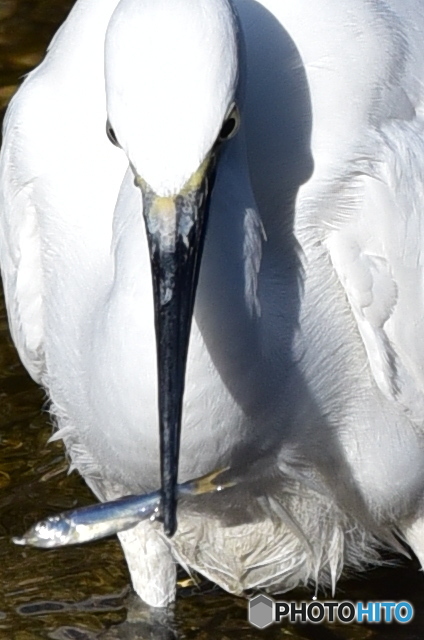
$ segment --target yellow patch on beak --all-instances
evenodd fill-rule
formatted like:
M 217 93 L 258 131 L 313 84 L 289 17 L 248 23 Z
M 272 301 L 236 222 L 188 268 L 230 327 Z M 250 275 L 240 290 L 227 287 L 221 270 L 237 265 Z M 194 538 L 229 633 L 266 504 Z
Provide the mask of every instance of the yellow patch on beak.
M 175 197 L 164 197 L 156 196 L 153 200 L 151 205 L 150 212 L 150 217 L 160 216 L 164 222 L 171 222 L 171 220 L 175 220 L 176 212 Z
M 198 168 L 187 181 L 182 188 L 180 192 L 170 196 L 159 196 L 152 190 L 150 186 L 141 176 L 137 175 L 135 179 L 135 185 L 141 188 L 142 192 L 151 194 L 153 202 L 151 206 L 155 208 L 155 212 L 161 214 L 165 217 L 169 216 L 176 198 L 180 195 L 185 196 L 200 189 L 204 179 L 212 157 L 210 152 Z

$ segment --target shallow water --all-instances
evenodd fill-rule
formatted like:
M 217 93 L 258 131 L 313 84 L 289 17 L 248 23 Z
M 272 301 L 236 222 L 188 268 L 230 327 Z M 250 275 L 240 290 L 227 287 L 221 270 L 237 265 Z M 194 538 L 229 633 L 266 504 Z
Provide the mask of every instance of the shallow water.
M 111 639 L 134 640 L 143 638 L 202 640 L 256 639 L 273 640 L 284 637 L 324 640 L 338 639 L 415 640 L 424 636 L 424 579 L 416 562 L 405 562 L 402 567 L 376 570 L 359 579 L 340 582 L 337 600 L 409 600 L 415 607 L 415 621 L 406 625 L 318 625 L 274 626 L 260 633 L 248 625 L 246 601 L 227 594 L 207 583 L 197 586 L 189 585 L 182 574 L 177 604 L 170 612 L 150 611 L 132 596 L 126 567 L 117 539 L 111 539 L 82 546 L 46 551 L 16 547 L 11 542 L 11 536 L 21 534 L 33 523 L 46 515 L 92 502 L 93 497 L 75 472 L 68 477 L 66 460 L 60 443 L 47 444 L 51 431 L 48 413 L 43 410 L 44 395 L 21 367 L 9 337 L 4 306 L 1 301 L 0 309 L 0 640 L 78 640 Z M 51 36 L 73 3 L 68 0 L 0 0 L 0 109 L 4 109 L 21 76 L 38 63 Z M 314 594 L 298 591 L 289 599 L 309 599 Z

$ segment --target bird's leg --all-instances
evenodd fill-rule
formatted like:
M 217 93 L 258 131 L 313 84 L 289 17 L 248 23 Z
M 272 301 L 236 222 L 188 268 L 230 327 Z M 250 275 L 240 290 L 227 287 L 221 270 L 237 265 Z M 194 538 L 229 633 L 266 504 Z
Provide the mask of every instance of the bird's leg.
M 164 608 L 159 608 L 151 607 L 141 601 L 137 595 L 132 593 L 126 598 L 124 603 L 127 611 L 127 616 L 125 621 L 117 625 L 110 628 L 106 634 L 108 640 L 121 640 L 124 638 L 130 640 L 135 640 L 143 638 L 148 638 L 151 640 L 177 640 L 178 636 L 174 615 L 174 611 L 172 607 Z
M 170 546 L 157 530 L 154 523 L 148 521 L 141 523 L 129 530 L 118 533 L 128 566 L 134 590 L 144 602 L 153 607 L 164 607 L 175 600 L 176 588 L 176 562 L 172 554 Z

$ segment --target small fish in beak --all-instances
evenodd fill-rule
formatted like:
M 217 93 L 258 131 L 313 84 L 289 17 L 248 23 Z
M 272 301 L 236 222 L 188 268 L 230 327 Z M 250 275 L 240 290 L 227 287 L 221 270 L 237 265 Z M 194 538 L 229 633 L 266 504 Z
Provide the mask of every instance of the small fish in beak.
M 148 494 L 127 496 L 114 501 L 100 503 L 64 512 L 58 515 L 49 517 L 39 522 L 32 527 L 21 537 L 11 538 L 15 544 L 42 548 L 53 548 L 70 545 L 78 544 L 103 538 L 134 527 L 140 522 L 147 519 L 156 520 L 162 516 L 162 492 L 159 490 Z M 231 481 L 220 482 L 219 477 L 227 469 L 223 469 L 206 475 L 197 479 L 176 486 L 177 499 L 183 496 L 194 496 L 219 491 L 234 485 Z

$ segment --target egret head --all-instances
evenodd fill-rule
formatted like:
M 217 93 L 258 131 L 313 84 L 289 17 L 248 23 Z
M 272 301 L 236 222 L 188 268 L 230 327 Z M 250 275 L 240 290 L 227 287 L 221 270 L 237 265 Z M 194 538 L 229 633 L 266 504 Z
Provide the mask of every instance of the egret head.
M 143 178 L 159 196 L 168 196 L 178 193 L 202 163 L 214 144 L 234 101 L 237 79 L 237 37 L 234 16 L 227 0 L 121 0 L 111 19 L 106 37 L 105 68 L 108 118 L 119 144 L 125 151 L 137 174 Z
M 143 208 L 152 265 L 158 366 L 159 408 L 163 513 L 166 533 L 172 536 L 176 527 L 176 489 L 178 470 L 179 442 L 186 361 L 193 308 L 215 163 L 221 142 L 235 134 L 238 127 L 238 114 L 235 102 L 238 74 L 237 24 L 229 0 L 121 0 L 112 17 L 107 31 L 105 49 L 105 71 L 109 137 L 124 150 L 134 171 L 135 179 L 143 194 Z

